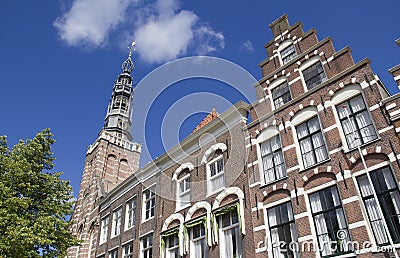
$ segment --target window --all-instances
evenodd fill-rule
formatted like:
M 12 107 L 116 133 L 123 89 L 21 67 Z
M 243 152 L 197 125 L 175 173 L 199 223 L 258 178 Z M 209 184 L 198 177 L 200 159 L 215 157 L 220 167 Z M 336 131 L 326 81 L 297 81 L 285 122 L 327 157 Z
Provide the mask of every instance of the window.
M 296 50 L 293 44 L 290 45 L 281 51 L 281 53 L 282 63 L 284 64 L 288 62 L 297 56 L 296 51 Z
M 128 108 L 127 104 L 128 100 L 127 102 L 128 99 L 125 97 L 122 98 L 121 109 L 123 110 L 127 110 L 127 106 Z
M 115 249 L 111 251 L 109 253 L 109 258 L 118 258 L 118 249 Z
M 120 108 L 121 100 L 121 96 L 117 96 L 114 98 L 113 109 L 118 109 Z
M 125 224 L 125 228 L 128 229 L 134 226 L 135 225 L 136 211 L 136 197 L 134 197 L 134 198 L 127 202 L 126 205 L 126 215 Z
M 179 242 L 178 233 L 176 233 L 166 237 L 166 258 L 178 258 L 180 257 L 179 250 Z
M 373 191 L 370 183 L 369 183 L 367 175 L 364 175 L 357 177 L 357 181 L 362 197 L 376 241 L 378 245 L 387 244 L 389 240 L 382 220 L 385 220 L 389 229 L 389 232 L 394 242 L 400 242 L 400 195 L 397 183 L 389 167 L 386 167 L 369 173 L 378 198 L 378 202 L 374 198 Z M 378 206 L 379 201 L 379 204 L 383 213 L 383 218 L 381 217 Z
M 275 88 L 271 90 L 273 101 L 276 109 L 280 107 L 291 100 L 291 97 L 289 85 L 287 81 L 285 81 L 285 82 Z
M 293 248 L 293 243 L 297 243 L 297 231 L 293 215 L 292 204 L 288 202 L 275 207 L 271 208 L 267 210 L 269 224 L 271 236 L 272 248 L 273 255 L 275 258 L 279 258 L 283 257 L 288 258 L 299 257 L 298 253 Z M 283 245 L 280 243 L 284 243 Z
M 357 147 L 361 145 L 369 142 L 377 138 L 376 132 L 369 114 L 364 101 L 362 95 L 359 95 L 341 104 L 336 107 L 349 149 Z
M 133 245 L 131 242 L 130 244 L 124 245 L 123 248 L 123 258 L 133 258 Z
M 147 236 L 142 238 L 141 241 L 141 258 L 151 258 L 153 257 L 152 253 L 153 239 L 153 235 L 151 234 Z
M 221 248 L 221 253 L 223 258 L 242 258 L 242 239 L 239 224 L 238 215 L 236 210 L 232 210 L 228 212 L 219 216 L 219 226 L 220 230 L 221 244 L 224 248 Z
M 90 258 L 91 256 L 94 244 L 94 229 L 91 229 L 89 235 L 90 233 L 89 238 L 88 256 Z
M 121 226 L 121 220 L 122 212 L 122 208 L 120 208 L 113 212 L 112 235 L 112 237 L 114 237 L 120 234 Z
M 322 66 L 322 64 L 319 60 L 318 62 L 314 64 L 302 71 L 305 82 L 308 90 L 309 90 L 320 84 L 326 80 L 326 76 Z
M 178 190 L 177 197 L 177 209 L 179 209 L 189 204 L 190 204 L 190 176 L 187 176 L 177 181 L 179 182 L 177 184 L 178 187 L 177 192 Z
M 283 156 L 282 149 L 279 134 L 271 139 L 264 142 L 260 144 L 261 155 L 263 167 L 263 172 L 264 182 L 267 183 L 277 180 L 286 176 L 286 170 L 284 162 L 284 158 Z
M 351 251 L 348 244 L 350 240 L 348 226 L 344 214 L 341 201 L 336 186 L 333 186 L 310 195 L 310 200 L 312 213 L 316 230 L 319 247 L 322 256 L 328 256 Z
M 213 193 L 224 187 L 224 164 L 223 155 L 221 155 L 215 159 L 211 161 L 207 164 L 208 168 L 209 178 L 209 185 L 208 189 L 209 193 Z
M 208 258 L 209 249 L 206 242 L 206 232 L 205 227 L 203 223 L 201 223 L 191 227 L 190 236 L 191 243 L 190 256 L 192 258 Z
M 296 127 L 297 135 L 300 147 L 304 168 L 307 168 L 311 166 L 321 162 L 328 159 L 328 155 L 323 137 L 318 119 L 318 117 L 315 117 L 303 123 Z
M 103 217 L 101 224 L 101 228 L 100 243 L 103 243 L 107 241 L 108 233 L 108 226 L 109 222 L 109 218 L 108 216 L 104 218 Z
M 155 207 L 155 194 L 152 189 L 148 189 L 143 192 L 143 197 L 144 203 L 143 207 L 144 211 L 144 216 L 143 216 L 145 220 L 149 219 L 153 217 L 154 217 Z

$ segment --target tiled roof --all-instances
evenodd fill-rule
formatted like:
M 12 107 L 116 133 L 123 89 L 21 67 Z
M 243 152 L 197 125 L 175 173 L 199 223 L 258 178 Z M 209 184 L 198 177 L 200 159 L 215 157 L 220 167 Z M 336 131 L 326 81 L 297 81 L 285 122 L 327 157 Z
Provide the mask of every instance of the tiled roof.
M 203 127 L 207 124 L 209 123 L 217 117 L 219 116 L 219 114 L 216 110 L 215 107 L 213 107 L 211 112 L 196 126 L 192 133 L 196 132 L 197 131 Z

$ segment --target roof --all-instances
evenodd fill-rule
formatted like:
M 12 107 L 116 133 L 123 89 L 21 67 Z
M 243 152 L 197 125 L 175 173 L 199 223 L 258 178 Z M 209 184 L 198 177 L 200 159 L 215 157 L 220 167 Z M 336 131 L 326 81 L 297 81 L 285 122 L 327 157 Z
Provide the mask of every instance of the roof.
M 207 124 L 209 123 L 217 117 L 219 116 L 219 113 L 217 112 L 215 107 L 213 107 L 211 112 L 198 124 L 192 132 L 193 133 L 197 131 L 203 127 Z

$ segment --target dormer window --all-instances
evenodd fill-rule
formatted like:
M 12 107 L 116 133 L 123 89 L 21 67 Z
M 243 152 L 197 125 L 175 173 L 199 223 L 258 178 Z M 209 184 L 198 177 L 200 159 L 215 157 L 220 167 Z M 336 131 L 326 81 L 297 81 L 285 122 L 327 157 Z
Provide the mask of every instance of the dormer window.
M 296 50 L 293 44 L 290 44 L 289 46 L 285 48 L 280 52 L 282 61 L 283 65 L 284 64 L 288 62 L 297 56 Z

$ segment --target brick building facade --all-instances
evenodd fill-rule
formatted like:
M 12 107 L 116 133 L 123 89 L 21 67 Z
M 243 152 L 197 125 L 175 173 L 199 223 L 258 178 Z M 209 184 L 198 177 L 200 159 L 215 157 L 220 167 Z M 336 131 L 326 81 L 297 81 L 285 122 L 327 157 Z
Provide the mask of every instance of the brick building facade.
M 354 63 L 349 47 L 336 51 L 329 37 L 319 41 L 314 28 L 305 33 L 300 22 L 289 25 L 288 16 L 284 15 L 270 24 L 274 38 L 265 45 L 268 57 L 259 64 L 263 76 L 254 86 L 258 99 L 252 104 L 239 102 L 220 115 L 213 111 L 194 132 L 166 153 L 136 171 L 141 146 L 132 143 L 129 152 L 101 136 L 89 150 L 75 213 L 73 232 L 84 241 L 80 247 L 71 248 L 70 257 L 139 257 L 144 258 L 157 257 L 325 257 L 329 256 L 352 257 L 373 257 L 399 256 L 389 248 L 400 247 L 400 201 L 399 180 L 400 176 L 399 95 L 391 96 L 376 74 L 371 70 L 368 58 Z M 124 162 L 135 161 L 130 170 L 126 169 L 120 179 L 107 179 L 106 176 L 121 175 L 119 168 L 122 163 L 121 154 Z M 114 166 L 104 164 L 110 154 L 117 157 Z M 83 208 L 86 195 L 91 208 Z M 113 132 L 117 129 L 108 128 L 106 123 L 104 132 Z M 390 70 L 396 79 L 395 67 Z M 93 160 L 97 160 L 95 167 L 91 168 Z M 252 121 L 246 121 L 249 113 Z M 376 252 L 385 248 L 390 251 Z M 113 146 L 109 151 L 105 146 Z M 103 182 L 108 188 L 101 187 Z

